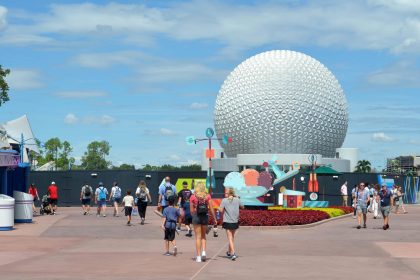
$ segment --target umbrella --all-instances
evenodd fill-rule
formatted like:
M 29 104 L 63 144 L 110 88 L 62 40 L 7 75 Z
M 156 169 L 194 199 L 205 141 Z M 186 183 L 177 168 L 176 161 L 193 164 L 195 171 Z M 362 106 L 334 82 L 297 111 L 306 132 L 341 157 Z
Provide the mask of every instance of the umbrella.
M 335 170 L 330 167 L 326 166 L 322 166 L 317 168 L 313 171 L 308 171 L 306 174 L 314 173 L 318 175 L 341 175 L 343 174 Z

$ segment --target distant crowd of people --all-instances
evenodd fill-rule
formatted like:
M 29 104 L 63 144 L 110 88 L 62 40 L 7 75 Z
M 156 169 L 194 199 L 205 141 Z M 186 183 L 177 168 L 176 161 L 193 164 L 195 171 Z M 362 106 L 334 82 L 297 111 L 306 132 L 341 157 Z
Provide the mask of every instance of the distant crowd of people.
M 229 246 L 226 256 L 232 260 L 236 260 L 237 256 L 235 252 L 234 240 L 236 231 L 239 227 L 239 209 L 244 208 L 240 200 L 235 194 L 233 188 L 229 188 L 219 207 L 215 209 L 211 196 L 207 191 L 206 186 L 201 181 L 190 188 L 185 180 L 182 184 L 182 188 L 178 193 L 176 188 L 170 181 L 170 177 L 165 177 L 158 190 L 158 206 L 155 212 L 162 217 L 161 227 L 164 235 L 165 256 L 176 256 L 178 252 L 175 237 L 181 230 L 181 225 L 185 224 L 187 231 L 186 236 L 191 238 L 195 234 L 196 262 L 203 262 L 207 260 L 206 247 L 206 236 L 213 228 L 213 235 L 217 238 L 217 222 L 219 218 L 219 214 L 223 214 L 223 222 L 222 226 L 226 231 Z M 109 192 L 101 181 L 95 190 L 88 184 L 83 185 L 80 192 L 80 199 L 82 206 L 83 215 L 91 215 L 91 205 L 93 201 L 96 205 L 96 217 L 107 217 L 107 202 L 111 202 L 114 217 L 119 217 L 121 205 L 127 220 L 127 225 L 131 225 L 133 210 L 136 206 L 140 219 L 140 225 L 145 224 L 147 206 L 153 202 L 150 193 L 145 181 L 141 180 L 134 193 L 129 189 L 124 194 L 116 181 Z M 58 196 L 58 189 L 56 183 L 52 182 L 42 200 L 40 212 L 55 215 L 57 210 Z M 37 213 L 35 202 L 39 197 L 35 184 L 30 184 L 29 192 L 34 198 L 33 212 Z M 209 225 L 210 215 L 214 225 Z M 172 244 L 172 250 L 169 249 Z
M 354 208 L 353 217 L 358 222 L 357 229 L 366 228 L 367 214 L 369 212 L 373 213 L 373 218 L 376 219 L 379 217 L 379 213 L 381 213 L 383 218 L 383 229 L 386 230 L 390 229 L 389 222 L 389 216 L 391 212 L 398 214 L 407 214 L 403 201 L 404 193 L 400 186 L 394 185 L 390 190 L 384 182 L 381 186 L 378 184 L 372 184 L 361 182 L 357 185 L 355 185 L 351 191 L 352 207 Z M 341 186 L 340 190 L 342 197 L 343 206 L 348 206 L 348 192 L 347 181 Z

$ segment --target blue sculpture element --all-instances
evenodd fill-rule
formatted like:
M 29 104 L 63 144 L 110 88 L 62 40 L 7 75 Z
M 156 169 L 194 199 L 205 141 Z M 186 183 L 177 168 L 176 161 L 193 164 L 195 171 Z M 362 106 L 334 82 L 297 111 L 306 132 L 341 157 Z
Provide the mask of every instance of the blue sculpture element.
M 279 168 L 276 164 L 275 162 L 276 158 L 274 155 L 271 160 L 268 161 L 268 163 L 275 174 L 276 176 L 276 178 L 273 183 L 273 186 L 275 186 L 287 179 L 294 176 L 299 173 L 299 170 L 291 170 L 286 173 Z

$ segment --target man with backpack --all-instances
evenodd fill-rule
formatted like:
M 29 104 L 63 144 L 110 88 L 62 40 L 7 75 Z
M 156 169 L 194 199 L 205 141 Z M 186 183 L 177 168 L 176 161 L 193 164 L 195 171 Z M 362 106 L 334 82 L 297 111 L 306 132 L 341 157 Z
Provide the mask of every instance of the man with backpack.
M 102 217 L 106 217 L 106 205 L 108 192 L 106 188 L 104 187 L 102 182 L 100 182 L 98 188 L 96 188 L 95 195 L 95 204 L 96 202 L 98 206 L 97 209 L 97 217 L 99 217 L 102 212 Z
M 178 205 L 181 213 L 181 217 L 179 221 L 177 230 L 180 231 L 181 227 L 182 219 L 183 219 L 188 231 L 186 235 L 187 237 L 191 237 L 192 235 L 192 230 L 190 226 L 192 222 L 192 218 L 190 210 L 190 198 L 192 194 L 192 193 L 190 189 L 188 189 L 188 184 L 185 180 L 182 184 L 183 185 L 183 189 L 178 193 Z
M 80 199 L 82 203 L 82 207 L 84 214 L 82 215 L 90 215 L 90 207 L 91 199 L 93 192 L 92 187 L 85 183 L 81 190 L 80 197 Z
M 121 202 L 121 188 L 119 187 L 117 182 L 114 182 L 112 189 L 111 188 L 110 201 L 111 199 L 114 207 L 114 214 L 113 212 L 114 217 L 119 217 L 119 214 L 118 207 Z
M 170 176 L 166 176 L 164 181 L 159 187 L 158 207 L 162 213 L 165 208 L 169 205 L 168 203 L 169 199 L 173 198 L 175 202 L 176 200 L 176 187 L 170 183 Z

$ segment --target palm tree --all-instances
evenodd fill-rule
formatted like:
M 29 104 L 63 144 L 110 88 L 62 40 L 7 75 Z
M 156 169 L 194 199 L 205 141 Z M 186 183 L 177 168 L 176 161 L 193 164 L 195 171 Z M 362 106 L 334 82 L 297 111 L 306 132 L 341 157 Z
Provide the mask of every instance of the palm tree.
M 371 171 L 371 163 L 367 160 L 362 160 L 358 161 L 355 172 L 366 173 L 372 172 Z

